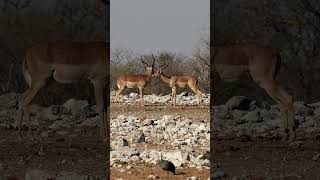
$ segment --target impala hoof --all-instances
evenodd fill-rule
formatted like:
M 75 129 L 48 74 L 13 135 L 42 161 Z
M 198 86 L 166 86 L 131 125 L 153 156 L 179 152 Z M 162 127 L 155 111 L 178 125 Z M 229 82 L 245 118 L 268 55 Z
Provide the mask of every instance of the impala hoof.
M 282 142 L 286 142 L 288 139 L 288 133 L 286 131 L 282 133 L 281 140 Z
M 286 133 L 288 132 L 282 134 L 282 136 L 281 141 L 286 142 L 291 142 L 295 140 L 296 136 L 294 132 L 292 132 L 288 133 L 290 132 Z
M 103 143 L 107 143 L 108 141 L 107 137 L 103 138 Z
M 16 134 L 17 140 L 19 141 L 23 141 L 23 137 L 21 131 L 18 131 Z
M 106 137 L 106 132 L 104 128 L 100 128 L 99 135 L 99 136 L 103 138 Z M 102 125 L 102 127 L 103 127 L 103 126 Z
M 281 141 L 284 142 L 286 142 L 288 138 L 287 135 L 282 135 Z
M 29 131 L 27 135 L 27 139 L 31 141 L 31 142 L 35 142 L 35 139 L 32 133 L 32 132 Z
M 291 142 L 295 140 L 296 136 L 297 135 L 293 132 L 292 131 L 289 135 L 288 141 Z

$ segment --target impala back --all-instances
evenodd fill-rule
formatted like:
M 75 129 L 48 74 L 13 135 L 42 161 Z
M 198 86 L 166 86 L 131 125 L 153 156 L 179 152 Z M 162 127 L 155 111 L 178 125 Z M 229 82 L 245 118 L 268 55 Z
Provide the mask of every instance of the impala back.
M 53 77 L 59 82 L 65 83 L 69 83 L 73 81 L 87 79 L 91 80 L 95 79 L 106 78 L 109 69 L 108 64 L 108 60 L 110 52 L 109 46 L 109 42 L 53 42 L 44 44 L 33 47 L 26 55 L 28 70 L 31 76 L 36 76 L 45 73 L 52 73 Z

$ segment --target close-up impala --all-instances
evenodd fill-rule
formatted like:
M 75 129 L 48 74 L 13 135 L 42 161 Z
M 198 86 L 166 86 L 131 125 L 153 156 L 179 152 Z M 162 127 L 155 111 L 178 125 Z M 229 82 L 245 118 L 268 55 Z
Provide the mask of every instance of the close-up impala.
M 22 64 L 22 72 L 29 87 L 20 97 L 19 106 L 16 122 L 20 133 L 22 126 L 22 120 L 25 119 L 28 127 L 28 133 L 30 136 L 32 132 L 30 116 L 30 104 L 40 89 L 46 85 L 48 79 L 52 77 L 58 82 L 63 83 L 70 83 L 82 80 L 86 80 L 91 81 L 94 86 L 95 97 L 97 104 L 97 110 L 99 114 L 100 124 L 100 136 L 105 139 L 106 133 L 106 121 L 105 108 L 106 110 L 104 99 L 105 89 L 104 87 L 108 77 L 108 63 L 110 42 L 52 42 L 50 43 L 36 45 L 27 51 L 25 58 Z
M 248 71 L 255 82 L 268 93 L 269 96 L 281 105 L 282 119 L 282 136 L 283 140 L 293 141 L 295 138 L 293 105 L 293 98 L 276 83 L 275 79 L 281 64 L 281 57 L 278 50 L 271 48 L 262 47 L 255 45 L 244 45 L 211 47 L 211 67 L 212 73 L 218 76 L 214 78 L 223 80 L 232 81 L 238 80 L 244 72 Z

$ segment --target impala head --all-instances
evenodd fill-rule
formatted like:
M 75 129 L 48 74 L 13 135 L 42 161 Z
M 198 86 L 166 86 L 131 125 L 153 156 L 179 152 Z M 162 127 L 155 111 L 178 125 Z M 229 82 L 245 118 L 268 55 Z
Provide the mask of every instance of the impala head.
M 162 65 L 157 69 L 153 75 L 153 77 L 160 77 L 162 73 L 162 69 L 164 69 L 168 67 L 168 63 L 163 65 Z
M 154 72 L 154 65 L 155 59 L 153 58 L 154 60 L 152 64 L 151 65 L 147 63 L 144 61 L 143 60 L 141 56 L 141 62 L 146 65 L 147 74 L 153 74 Z M 153 57 L 153 55 L 151 56 Z
M 153 75 L 153 77 L 160 77 L 161 73 L 162 73 L 161 70 L 162 69 L 157 69 Z

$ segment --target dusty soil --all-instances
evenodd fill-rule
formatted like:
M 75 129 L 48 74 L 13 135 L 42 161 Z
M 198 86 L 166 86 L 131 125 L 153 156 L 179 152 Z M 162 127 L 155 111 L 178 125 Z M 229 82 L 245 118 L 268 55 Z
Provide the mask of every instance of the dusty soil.
M 214 142 L 214 162 L 219 163 L 222 171 L 227 175 L 223 179 L 274 179 L 320 179 L 320 175 L 319 173 L 320 169 L 319 158 L 317 160 L 313 159 L 316 155 L 320 153 L 320 142 L 311 141 L 288 143 L 283 143 L 280 141 L 271 141 L 255 140 L 248 142 L 241 142 L 238 140 L 223 140 Z
M 137 103 L 130 105 L 126 105 L 119 103 L 111 103 L 111 118 L 117 118 L 119 115 L 132 116 L 138 117 L 142 119 L 149 118 L 161 118 L 165 115 L 179 116 L 183 118 L 186 117 L 195 121 L 201 121 L 208 122 L 209 127 L 209 106 L 204 106 L 200 107 L 196 106 L 177 106 L 173 107 L 170 105 L 147 105 L 142 108 L 138 101 Z M 151 164 L 141 164 L 129 164 L 133 167 L 130 169 L 126 169 L 128 164 L 123 165 L 125 172 L 121 172 L 120 168 L 111 168 L 111 179 L 122 178 L 125 180 L 129 179 L 130 180 L 147 179 L 148 176 L 151 175 L 159 176 L 160 179 L 185 179 L 188 177 L 194 176 L 201 177 L 201 179 L 208 179 L 210 170 L 204 168 L 200 170 L 193 168 L 184 168 L 176 170 L 177 174 L 168 174 L 157 165 Z M 159 150 L 166 149 L 170 149 L 170 147 L 153 144 L 148 144 L 140 148 L 151 148 Z
M 205 170 L 198 170 L 194 168 L 176 169 L 176 174 L 168 173 L 164 171 L 159 167 L 154 165 L 153 166 L 148 164 L 144 164 L 142 165 L 134 165 L 134 168 L 130 169 L 125 172 L 121 172 L 117 169 L 111 169 L 111 179 L 113 180 L 117 178 L 122 178 L 125 180 L 138 180 L 147 179 L 149 175 L 159 176 L 158 177 L 158 179 L 168 180 L 171 179 L 175 179 L 173 180 L 179 179 L 184 180 L 188 178 L 188 177 L 195 176 L 199 177 L 202 179 L 207 179 L 209 176 L 209 170 L 203 169 Z
M 38 169 L 47 171 L 54 174 L 63 171 L 73 172 L 82 175 L 93 175 L 102 177 L 106 177 L 106 146 L 100 141 L 98 141 L 96 132 L 100 130 L 96 128 L 87 129 L 85 134 L 83 129 L 77 129 L 61 129 L 61 132 L 73 134 L 70 136 L 61 135 L 54 133 L 48 137 L 45 141 L 39 141 L 38 136 L 40 131 L 34 131 L 34 135 L 36 139 L 35 143 L 29 140 L 26 135 L 26 131 L 22 132 L 23 141 L 18 135 L 17 131 L 13 129 L 0 129 L 0 162 L 4 170 L 4 174 L 7 176 L 12 176 L 23 177 L 27 169 Z M 41 151 L 41 146 L 43 147 L 43 151 Z M 75 138 L 70 139 L 71 136 Z M 46 142 L 44 143 L 38 143 L 40 142 Z
M 150 105 L 146 104 L 146 105 L 142 107 L 137 101 L 135 104 L 129 105 L 124 105 L 120 103 L 111 103 L 111 118 L 116 118 L 118 115 L 133 116 L 139 117 L 143 119 L 144 118 L 160 118 L 166 115 L 179 116 L 188 118 L 197 121 L 207 121 L 209 124 L 209 116 L 210 118 L 209 110 L 209 106 L 188 106 L 179 105 L 175 106 L 167 105 Z

